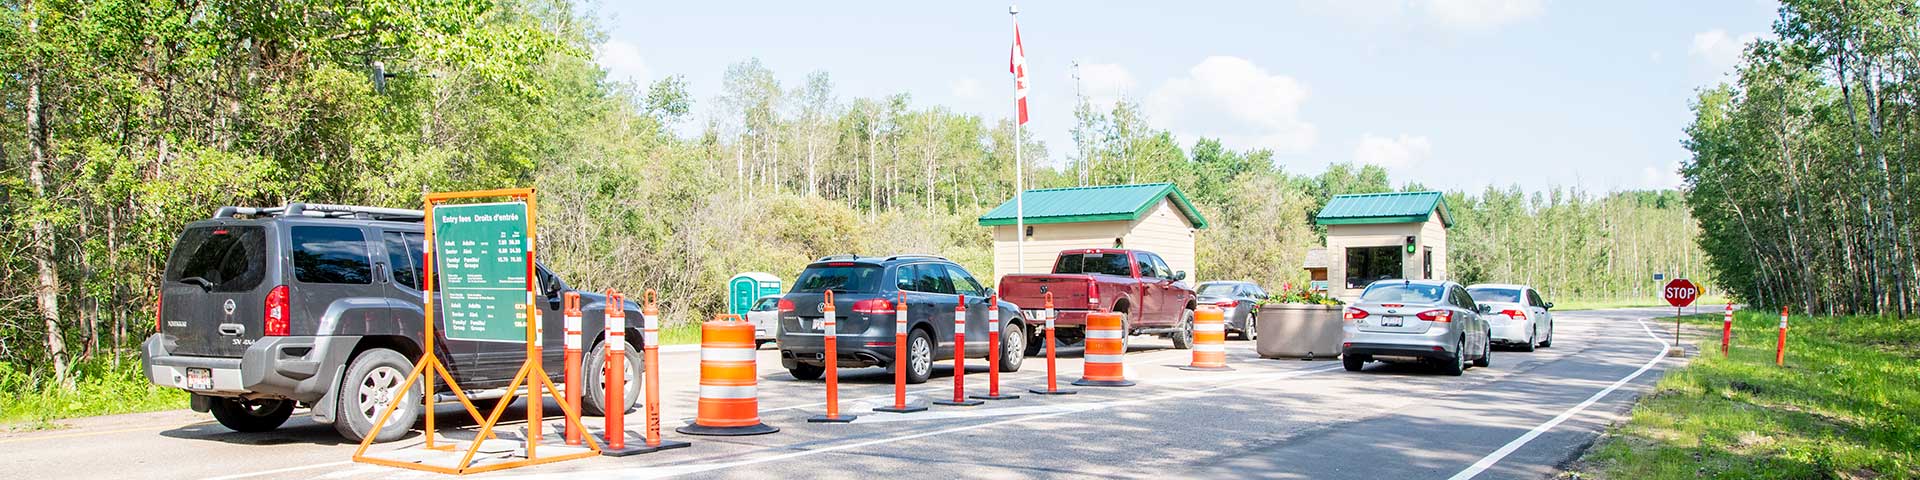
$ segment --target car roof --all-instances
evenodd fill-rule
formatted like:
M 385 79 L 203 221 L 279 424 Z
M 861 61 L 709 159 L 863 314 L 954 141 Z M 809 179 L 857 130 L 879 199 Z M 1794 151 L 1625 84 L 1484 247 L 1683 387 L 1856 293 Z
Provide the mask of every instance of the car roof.
M 1481 284 L 1474 284 L 1466 287 L 1470 289 L 1489 288 L 1518 289 L 1521 290 L 1530 289 L 1531 287 L 1526 285 L 1512 284 L 1483 283 Z
M 1386 279 L 1373 282 L 1369 286 L 1396 282 L 1408 284 L 1442 286 L 1454 284 L 1454 282 L 1442 280 L 1418 279 Z
M 1228 284 L 1249 285 L 1253 285 L 1253 282 L 1241 280 L 1221 280 L 1217 281 L 1209 281 L 1200 283 L 1201 286 L 1215 284 Z
M 887 257 L 867 256 L 860 256 L 856 254 L 843 254 L 839 255 L 832 255 L 818 258 L 807 266 L 809 268 L 837 263 L 853 263 L 878 266 L 889 266 L 903 263 L 928 261 L 951 264 L 956 264 L 945 257 L 927 254 L 899 254 Z

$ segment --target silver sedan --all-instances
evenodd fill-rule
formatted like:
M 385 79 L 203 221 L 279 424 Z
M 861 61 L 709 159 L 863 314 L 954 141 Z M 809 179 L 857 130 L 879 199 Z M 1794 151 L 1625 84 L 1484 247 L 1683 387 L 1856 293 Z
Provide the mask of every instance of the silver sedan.
M 1490 365 L 1490 327 L 1481 316 L 1488 313 L 1487 308 L 1476 304 L 1463 286 L 1452 282 L 1425 280 L 1381 280 L 1369 285 L 1356 303 L 1345 309 L 1344 333 L 1342 352 L 1344 367 L 1349 371 L 1360 371 L 1368 361 L 1400 361 L 1436 364 L 1444 374 L 1459 376 L 1469 365 L 1483 367 Z

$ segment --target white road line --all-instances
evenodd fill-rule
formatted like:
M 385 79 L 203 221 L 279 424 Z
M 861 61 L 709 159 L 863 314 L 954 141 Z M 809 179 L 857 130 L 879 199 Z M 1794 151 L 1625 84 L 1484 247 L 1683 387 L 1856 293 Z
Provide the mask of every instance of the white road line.
M 1656 334 L 1641 320 L 1636 320 L 1647 334 L 1662 346 L 1660 351 L 1637 370 L 1548 421 L 1539 425 L 1476 462 L 1467 468 L 1450 477 L 1449 480 L 1466 480 L 1475 477 L 1534 439 L 1581 412 L 1606 396 L 1645 373 L 1664 359 L 1669 345 L 1660 335 Z
M 1076 410 L 1018 417 L 986 423 L 959 426 L 951 428 L 908 435 L 889 437 L 861 442 L 767 456 L 732 462 L 678 466 L 647 470 L 610 470 L 560 473 L 526 477 L 564 479 L 579 478 L 584 475 L 602 478 L 612 475 L 622 478 L 650 479 L 705 472 L 778 461 L 846 450 L 1011 424 L 1045 418 L 1056 417 L 1087 410 Z M 1325 367 L 1281 373 L 1259 381 L 1226 385 L 1205 389 L 1180 392 L 1105 403 L 1106 408 L 1138 404 L 1161 400 L 1193 397 L 1221 390 L 1254 386 L 1278 380 L 1333 370 L 1341 366 L 1331 365 Z
M 208 477 L 203 480 L 227 480 L 256 477 L 267 476 L 290 472 L 330 467 L 349 465 L 355 463 L 351 461 L 339 461 L 334 462 L 306 465 L 231 475 L 214 477 Z

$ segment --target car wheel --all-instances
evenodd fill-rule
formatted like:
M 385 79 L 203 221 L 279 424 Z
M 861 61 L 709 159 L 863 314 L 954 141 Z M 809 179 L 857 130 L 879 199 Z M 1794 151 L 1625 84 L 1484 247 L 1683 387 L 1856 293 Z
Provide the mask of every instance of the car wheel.
M 1027 337 L 1021 322 L 1015 320 L 1004 327 L 1001 337 L 1000 370 L 1004 372 L 1017 372 L 1023 364 L 1027 349 L 1026 343 Z
M 1349 354 L 1344 354 L 1342 357 L 1342 362 L 1346 371 L 1353 372 L 1357 372 L 1362 370 L 1366 362 L 1366 360 L 1357 355 Z
M 932 342 L 927 331 L 920 329 L 913 329 L 909 336 L 907 347 L 907 367 L 906 382 L 910 384 L 921 384 L 927 382 L 931 377 L 933 362 L 933 349 Z M 816 378 L 821 374 L 815 374 Z M 796 377 L 800 376 L 795 372 Z
M 336 395 L 338 402 L 334 426 L 341 435 L 351 441 L 358 442 L 364 440 L 372 432 L 375 421 L 391 405 L 396 405 L 374 442 L 387 442 L 401 439 L 423 412 L 424 404 L 421 396 L 422 384 L 416 383 L 401 391 L 405 378 L 414 367 L 413 363 L 395 350 L 376 348 L 361 353 L 349 365 Z
M 1472 362 L 1474 367 L 1490 367 L 1491 346 L 1490 341 L 1484 346 L 1482 355 Z
M 1257 328 L 1257 316 L 1250 311 L 1245 321 L 1241 338 L 1244 340 L 1253 341 L 1257 340 L 1258 335 Z
M 1036 327 L 1035 331 L 1028 335 L 1023 352 L 1024 356 L 1033 357 L 1041 355 L 1046 347 L 1046 338 L 1042 329 Z
M 806 381 L 817 380 L 823 377 L 825 372 L 824 366 L 818 366 L 801 363 L 793 367 L 788 369 L 790 374 L 796 379 Z
M 606 392 L 606 341 L 594 347 L 587 358 L 583 360 L 582 415 L 603 416 L 609 411 Z M 623 355 L 626 364 L 624 374 L 625 390 L 623 394 L 623 405 L 616 406 L 623 412 L 630 412 L 640 405 L 639 400 L 642 396 L 644 365 L 642 356 L 638 350 L 632 346 L 632 342 L 627 342 L 627 353 Z
M 1177 331 L 1169 336 L 1175 349 L 1191 349 L 1193 341 L 1193 310 L 1189 309 L 1184 311 L 1181 322 Z
M 1455 354 L 1441 365 L 1441 373 L 1451 376 L 1461 376 L 1466 368 L 1466 355 L 1464 338 L 1456 342 Z
M 1535 350 L 1535 334 L 1531 333 L 1525 343 L 1519 348 L 1519 351 L 1526 352 L 1531 352 Z
M 292 400 L 276 399 L 246 400 L 230 398 L 215 398 L 210 411 L 221 425 L 237 432 L 257 433 L 275 430 L 289 418 L 295 404 Z

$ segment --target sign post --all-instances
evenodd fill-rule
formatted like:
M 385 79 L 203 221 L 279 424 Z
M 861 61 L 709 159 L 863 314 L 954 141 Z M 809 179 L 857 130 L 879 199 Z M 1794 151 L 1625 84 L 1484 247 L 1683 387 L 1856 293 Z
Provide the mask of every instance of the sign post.
M 1684 350 L 1680 342 L 1680 333 L 1682 313 L 1684 308 L 1694 302 L 1700 293 L 1698 287 L 1688 280 L 1683 278 L 1675 278 L 1667 283 L 1662 290 L 1663 298 L 1671 305 L 1676 308 L 1676 322 L 1673 345 L 1668 351 L 1668 356 L 1675 357 L 1684 356 Z

